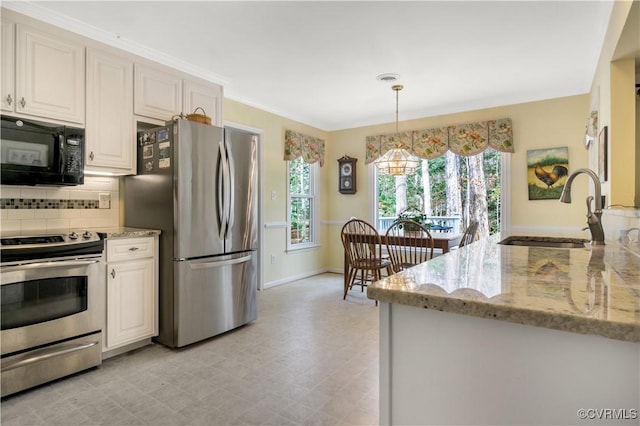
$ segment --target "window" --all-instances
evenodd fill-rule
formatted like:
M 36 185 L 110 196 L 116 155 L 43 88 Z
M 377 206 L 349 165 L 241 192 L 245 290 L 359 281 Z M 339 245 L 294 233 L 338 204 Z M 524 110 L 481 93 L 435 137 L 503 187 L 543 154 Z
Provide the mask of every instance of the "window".
M 398 212 L 404 210 L 422 212 L 428 212 L 428 222 L 432 229 L 462 231 L 471 217 L 483 216 L 486 230 L 490 235 L 499 232 L 504 225 L 505 201 L 502 196 L 503 192 L 508 193 L 508 188 L 503 186 L 503 176 L 509 176 L 509 155 L 488 149 L 484 153 L 471 157 L 451 155 L 450 161 L 458 180 L 446 177 L 445 156 L 422 161 L 422 165 L 412 175 L 398 178 L 379 174 L 372 164 L 376 181 L 374 210 L 377 228 L 384 231 L 397 218 Z M 484 182 L 483 186 L 486 193 L 481 192 L 482 200 L 477 199 L 469 185 L 480 180 Z M 452 183 L 457 187 L 458 203 L 452 203 L 447 198 L 448 188 Z M 475 164 L 481 168 L 480 172 L 472 170 Z M 446 210 L 455 211 L 448 215 Z M 429 191 L 424 190 L 426 182 Z
M 317 163 L 310 164 L 303 161 L 301 157 L 288 162 L 288 178 L 289 234 L 287 249 L 293 249 L 304 248 L 317 245 L 318 241 L 316 229 L 317 229 L 317 216 L 316 211 L 319 204 L 317 193 Z

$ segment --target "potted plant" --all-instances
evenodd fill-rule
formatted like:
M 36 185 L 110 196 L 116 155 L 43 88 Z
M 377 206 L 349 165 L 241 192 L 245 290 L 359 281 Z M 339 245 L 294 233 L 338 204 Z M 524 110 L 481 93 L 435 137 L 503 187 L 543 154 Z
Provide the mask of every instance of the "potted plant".
M 407 208 L 401 212 L 398 216 L 398 220 L 410 220 L 429 228 L 429 224 L 425 222 L 427 218 L 426 213 L 420 212 L 416 209 L 412 208 Z M 416 227 L 408 224 L 405 227 L 405 232 L 414 232 L 420 229 Z

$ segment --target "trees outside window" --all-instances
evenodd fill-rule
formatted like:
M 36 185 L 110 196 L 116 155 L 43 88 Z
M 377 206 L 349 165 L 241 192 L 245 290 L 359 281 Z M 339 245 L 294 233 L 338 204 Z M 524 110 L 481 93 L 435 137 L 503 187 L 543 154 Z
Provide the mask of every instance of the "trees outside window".
M 430 160 L 422 160 L 422 165 L 410 176 L 401 176 L 377 175 L 377 222 L 380 229 L 391 221 L 384 218 L 394 218 L 407 209 L 412 209 L 430 216 L 460 216 L 461 224 L 460 229 L 464 229 L 472 219 L 478 221 L 481 235 L 493 234 L 500 231 L 501 195 L 501 152 L 489 149 L 482 153 L 469 157 L 459 156 L 450 152 L 443 156 Z
M 316 208 L 319 204 L 317 198 L 317 163 L 311 164 L 304 162 L 301 157 L 288 162 L 288 182 L 289 230 L 288 249 L 303 248 L 317 243 L 317 238 L 316 225 L 317 219 Z

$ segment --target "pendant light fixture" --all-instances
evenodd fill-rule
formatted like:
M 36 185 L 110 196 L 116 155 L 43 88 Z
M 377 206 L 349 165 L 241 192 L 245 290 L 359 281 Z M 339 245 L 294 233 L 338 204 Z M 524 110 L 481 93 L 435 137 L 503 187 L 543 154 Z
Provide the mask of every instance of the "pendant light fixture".
M 415 156 L 400 146 L 400 135 L 398 131 L 398 92 L 403 89 L 403 85 L 395 85 L 391 87 L 396 93 L 396 147 L 388 151 L 374 162 L 380 174 L 397 176 L 408 175 L 412 174 L 420 166 L 420 160 Z

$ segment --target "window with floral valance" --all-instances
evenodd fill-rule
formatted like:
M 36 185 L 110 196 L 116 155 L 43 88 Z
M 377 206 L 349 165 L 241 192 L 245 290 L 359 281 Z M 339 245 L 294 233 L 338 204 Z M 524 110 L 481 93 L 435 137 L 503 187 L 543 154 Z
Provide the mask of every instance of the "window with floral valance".
M 423 159 L 432 159 L 444 155 L 448 150 L 460 156 L 473 156 L 489 148 L 504 152 L 514 152 L 512 126 L 510 118 L 471 123 L 429 129 L 405 131 L 386 135 L 368 136 L 366 140 L 366 153 L 365 164 L 371 163 L 388 151 L 393 148 L 400 147 Z
M 285 130 L 284 160 L 289 161 L 300 157 L 307 163 L 314 163 L 319 161 L 320 166 L 323 166 L 324 162 L 325 141 L 322 139 L 306 135 L 290 130 Z

